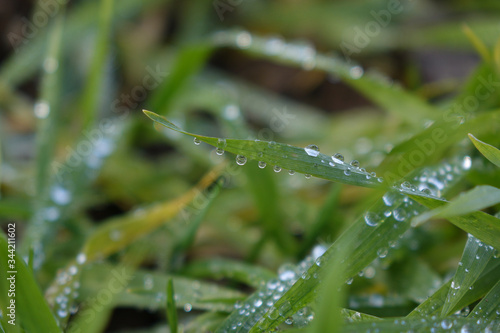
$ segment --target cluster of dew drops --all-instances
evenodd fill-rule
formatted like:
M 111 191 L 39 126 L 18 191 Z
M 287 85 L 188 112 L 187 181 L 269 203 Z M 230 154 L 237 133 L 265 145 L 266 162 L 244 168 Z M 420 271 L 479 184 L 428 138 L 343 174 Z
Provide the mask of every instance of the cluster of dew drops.
M 257 292 L 244 302 L 236 302 L 234 306 L 235 310 L 239 316 L 247 317 L 249 319 L 236 322 L 230 328 L 230 330 L 249 329 L 255 325 L 261 328 L 265 319 L 264 315 L 267 313 L 267 318 L 273 320 L 283 317 L 285 324 L 292 325 L 296 327 L 306 327 L 314 318 L 314 312 L 308 307 L 304 307 L 291 316 L 288 315 L 292 307 L 291 303 L 287 300 L 278 306 L 274 306 L 278 301 L 299 279 L 309 280 L 310 279 L 318 279 L 317 273 L 310 275 L 309 270 L 313 265 L 321 266 L 321 256 L 325 253 L 327 248 L 322 245 L 317 245 L 312 251 L 312 253 L 297 265 L 287 264 L 282 265 L 278 270 L 278 277 L 262 283 L 262 285 Z
M 87 259 L 86 255 L 83 253 L 78 253 L 75 263 L 64 270 L 59 271 L 56 278 L 56 287 L 62 290 L 55 298 L 55 304 L 54 309 L 58 318 L 63 319 L 71 314 L 75 314 L 78 310 L 78 305 L 72 301 L 79 296 L 80 283 L 78 277 L 82 267 L 85 263 Z
M 344 172 L 345 176 L 350 176 L 352 172 L 356 172 L 365 175 L 366 179 L 374 178 L 381 183 L 383 182 L 383 177 L 377 177 L 376 172 L 367 172 L 366 169 L 360 167 L 360 163 L 356 160 L 353 160 L 348 164 L 344 162 L 344 155 L 337 153 L 331 156 L 331 161 L 320 160 L 322 164 L 327 164 L 331 167 L 335 167 L 337 165 L 341 165 L 345 167 Z M 304 150 L 308 156 L 314 157 L 318 157 L 320 153 L 319 146 L 312 144 L 305 147 Z M 226 139 L 219 139 L 215 151 L 217 155 L 224 155 L 226 144 Z M 245 165 L 248 159 L 243 155 L 238 154 L 235 159 L 236 163 L 241 166 Z M 258 168 L 264 169 L 267 165 L 267 163 L 263 161 L 258 161 Z M 274 172 L 278 173 L 282 171 L 282 167 L 278 165 L 274 165 L 273 168 Z M 201 140 L 196 137 L 193 140 L 195 145 L 201 145 Z M 294 175 L 296 171 L 292 170 L 288 170 L 288 175 Z M 304 174 L 306 179 L 310 179 L 312 175 L 308 174 Z M 262 157 L 264 153 L 260 152 L 258 156 Z M 271 147 L 274 142 L 270 141 L 269 144 Z
M 213 37 L 215 42 L 219 44 L 226 44 L 233 45 L 242 50 L 251 48 L 258 49 L 265 54 L 273 57 L 277 56 L 285 60 L 299 64 L 305 70 L 312 70 L 316 68 L 333 67 L 342 62 L 339 58 L 334 56 L 324 57 L 319 56 L 314 46 L 306 41 L 301 41 L 287 42 L 279 36 L 272 36 L 268 38 L 261 38 L 253 36 L 250 32 L 243 30 L 235 31 L 219 31 L 215 33 Z M 346 68 L 348 76 L 354 80 L 361 78 L 364 74 L 364 70 L 360 65 L 356 64 L 350 65 L 346 64 Z

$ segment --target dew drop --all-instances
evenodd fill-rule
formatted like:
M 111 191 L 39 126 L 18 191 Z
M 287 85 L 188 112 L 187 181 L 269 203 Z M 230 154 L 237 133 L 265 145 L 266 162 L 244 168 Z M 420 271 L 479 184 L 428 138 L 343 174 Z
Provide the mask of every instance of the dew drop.
M 262 169 L 266 167 L 267 164 L 265 163 L 267 162 L 261 161 L 258 162 L 258 167 Z
M 224 117 L 229 120 L 234 120 L 238 118 L 240 114 L 240 110 L 238 106 L 234 105 L 228 105 L 224 108 L 223 115 Z
M 48 103 L 44 101 L 40 101 L 34 104 L 34 115 L 39 119 L 43 119 L 47 118 L 50 112 L 50 107 Z
M 351 171 L 349 169 L 345 169 L 344 172 L 344 173 L 346 176 L 350 176 L 351 175 Z
M 236 163 L 241 166 L 246 164 L 247 160 L 247 158 L 245 156 L 241 155 L 237 155 L 236 158 Z
M 44 69 L 46 73 L 51 74 L 55 72 L 58 68 L 59 65 L 58 60 L 52 57 L 49 57 L 45 59 L 43 63 L 43 69 Z
M 293 170 L 289 170 L 288 173 L 290 175 L 294 175 L 295 173 L 295 171 Z
M 144 289 L 149 290 L 153 288 L 154 282 L 152 277 L 148 275 L 146 276 L 145 276 L 143 281 L 144 285 Z
M 224 154 L 224 149 L 217 147 L 216 150 L 216 154 L 219 155 L 219 156 Z
M 463 170 L 468 170 L 471 168 L 472 160 L 471 162 L 471 157 L 467 156 L 465 156 L 462 162 L 462 166 Z
M 194 144 L 196 145 L 200 145 L 201 144 L 201 140 L 196 137 L 193 139 Z
M 279 166 L 275 165 L 273 168 L 274 172 L 278 173 L 281 172 L 282 168 Z
M 388 254 L 388 249 L 386 248 L 381 248 L 377 250 L 377 254 L 379 258 L 385 258 Z
M 252 37 L 249 32 L 243 31 L 236 36 L 236 43 L 239 48 L 244 49 L 248 48 L 251 45 L 252 41 Z
M 352 79 L 358 79 L 362 77 L 364 73 L 364 71 L 362 67 L 360 66 L 353 66 L 349 71 L 349 75 L 350 75 Z
M 306 174 L 304 175 L 306 179 L 310 179 L 311 177 L 311 175 L 310 174 Z
M 446 319 L 443 319 L 441 323 L 441 327 L 444 329 L 450 329 L 453 325 L 451 321 Z
M 427 188 L 424 188 L 420 191 L 423 193 L 427 195 L 431 195 L 432 194 L 431 190 Z
M 402 183 L 401 186 L 404 189 L 408 190 L 412 187 L 410 183 L 407 181 L 406 181 Z
M 352 160 L 350 163 L 351 166 L 357 168 L 358 168 L 360 164 L 359 165 L 359 161 L 355 160 Z
M 319 155 L 320 151 L 319 147 L 317 145 L 311 144 L 304 148 L 304 149 L 307 154 L 308 155 L 313 157 L 317 157 Z
M 333 162 L 339 164 L 343 164 L 344 160 L 344 158 L 342 154 L 338 153 L 337 153 L 332 156 L 332 158 Z
M 78 273 L 78 269 L 77 267 L 73 265 L 74 266 L 70 266 L 68 270 L 68 273 L 71 275 L 76 275 Z
M 367 212 L 364 217 L 365 221 L 368 226 L 374 227 L 378 225 L 380 221 L 380 217 L 378 214 L 371 212 Z
M 407 212 L 402 208 L 398 208 L 393 211 L 393 216 L 395 220 L 400 222 L 404 221 L 407 217 Z
M 79 253 L 76 258 L 76 262 L 80 265 L 84 264 L 85 263 L 87 258 L 85 254 L 83 253 Z
M 50 195 L 53 202 L 59 205 L 64 205 L 68 204 L 71 200 L 71 192 L 68 190 L 58 185 L 55 185 L 57 186 L 52 187 Z
M 192 305 L 190 303 L 186 303 L 184 306 L 184 308 L 183 308 L 185 312 L 190 312 L 192 309 Z

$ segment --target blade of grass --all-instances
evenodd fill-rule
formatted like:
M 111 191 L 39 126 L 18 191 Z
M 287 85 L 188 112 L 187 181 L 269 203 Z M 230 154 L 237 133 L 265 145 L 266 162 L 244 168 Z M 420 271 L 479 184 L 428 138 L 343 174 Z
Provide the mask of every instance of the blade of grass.
M 482 319 L 486 321 L 493 320 L 500 320 L 500 279 L 495 285 L 483 299 L 478 303 L 468 317 L 472 319 Z
M 494 247 L 498 250 L 500 250 L 500 219 L 480 211 L 474 212 L 459 216 L 447 217 L 448 220 L 461 229 L 473 235 L 483 242 Z M 430 209 L 434 209 L 444 207 L 447 202 L 445 201 L 421 194 L 415 194 L 410 192 L 406 194 L 416 201 Z
M 48 50 L 44 66 L 46 67 L 42 78 L 41 91 L 39 98 L 39 102 L 35 104 L 35 115 L 42 118 L 39 122 L 37 133 L 37 159 L 36 196 L 40 202 L 46 198 L 47 193 L 46 188 L 50 178 L 50 163 L 53 158 L 58 138 L 57 134 L 59 129 L 61 108 L 60 104 L 61 82 L 61 69 L 57 70 L 61 65 L 62 60 L 61 55 L 61 47 L 62 37 L 65 25 L 65 11 L 63 7 L 51 28 Z
M 2 313 L 6 316 L 11 313 L 7 307 L 12 305 L 7 302 L 7 295 L 12 294 L 9 290 L 12 283 L 15 284 L 15 288 L 14 295 L 9 297 L 10 301 L 15 300 L 15 323 L 26 329 L 27 331 L 35 333 L 52 332 L 56 333 L 61 331 L 57 324 L 53 314 L 46 302 L 36 281 L 22 259 L 17 256 L 14 251 L 14 260 L 6 255 L 13 252 L 8 249 L 11 249 L 13 244 L 7 240 L 4 233 L 0 233 L 0 250 L 2 254 L 0 257 L 0 270 L 6 274 L 4 278 L 0 279 L 0 290 L 3 296 L 1 297 Z M 11 280 L 6 279 L 14 276 Z M 9 317 L 9 320 L 14 318 Z
M 433 318 L 409 318 L 386 319 L 379 321 L 370 322 L 366 321 L 346 324 L 341 332 L 345 333 L 372 332 L 370 331 L 380 332 L 395 333 L 411 331 L 420 332 L 446 332 L 451 330 L 453 332 L 494 332 L 500 329 L 500 322 L 478 322 L 474 319 L 462 318 L 448 318 L 444 319 L 431 317 Z
M 180 48 L 176 58 L 169 74 L 165 81 L 154 91 L 148 103 L 153 109 L 158 110 L 163 114 L 167 114 L 170 110 L 171 102 L 172 104 L 174 98 L 185 86 L 190 77 L 191 77 L 199 71 L 205 63 L 210 55 L 213 49 L 210 45 L 197 44 L 195 45 L 186 45 Z
M 171 333 L 178 333 L 177 319 L 177 315 L 174 290 L 173 280 L 171 278 L 167 280 L 166 293 L 166 316 L 168 320 L 169 328 Z
M 86 130 L 92 127 L 98 113 L 101 95 L 104 70 L 106 59 L 109 53 L 110 40 L 112 29 L 112 24 L 114 0 L 100 0 L 98 29 L 94 49 L 94 54 L 85 86 L 82 96 L 81 105 L 83 116 L 83 128 Z
M 389 183 L 396 181 L 418 168 L 436 162 L 443 157 L 452 145 L 461 140 L 470 132 L 490 133 L 492 134 L 498 132 L 500 120 L 500 111 L 497 110 L 480 114 L 459 126 L 459 119 L 448 115 L 444 115 L 443 119 L 435 121 L 431 126 L 418 133 L 408 140 L 396 145 L 385 158 L 378 168 L 378 172 L 381 172 Z M 415 157 L 420 155 L 426 157 L 421 159 Z
M 227 287 L 223 287 L 216 284 L 188 278 L 157 273 L 142 270 L 138 270 L 132 273 L 122 273 L 117 267 L 106 264 L 93 264 L 85 267 L 82 273 L 81 286 L 79 299 L 84 300 L 94 297 L 103 287 L 102 283 L 103 277 L 111 271 L 117 270 L 115 283 L 123 287 L 116 293 L 115 306 L 146 308 L 152 310 L 160 309 L 165 310 L 166 302 L 165 286 L 168 280 L 172 279 L 175 289 L 175 299 L 177 307 L 189 313 L 192 309 L 229 312 L 234 308 L 234 302 L 245 297 L 244 293 Z
M 451 314 L 456 305 L 469 289 L 476 281 L 482 273 L 490 260 L 494 254 L 493 248 L 484 244 L 476 238 L 469 234 L 469 236 L 460 262 L 457 270 L 455 274 L 442 310 L 442 317 Z
M 199 278 L 208 278 L 217 279 L 226 278 L 243 283 L 253 287 L 257 288 L 266 282 L 276 277 L 274 273 L 264 268 L 239 262 L 234 260 L 222 259 L 207 259 L 209 260 L 197 261 L 191 263 L 185 268 L 182 271 L 183 275 Z
M 471 288 L 468 289 L 464 296 L 460 299 L 451 312 L 457 311 L 473 303 L 485 295 L 498 281 L 498 277 L 500 273 L 500 260 L 492 260 L 487 267 L 481 274 L 480 278 L 475 281 Z M 412 311 L 407 317 L 419 317 L 440 316 L 444 305 L 447 299 L 447 295 L 451 287 L 452 280 L 441 286 L 438 290 L 425 301 Z
M 500 167 L 500 150 L 486 143 L 479 140 L 471 134 L 469 133 L 468 135 L 470 139 L 478 150 L 491 162 L 497 166 Z
M 441 207 L 425 213 L 415 218 L 414 222 L 414 226 L 418 225 L 433 217 L 447 218 L 474 212 L 500 203 L 500 189 L 486 185 L 478 186 L 471 190 L 462 194 L 448 203 Z
M 214 34 L 213 39 L 216 45 L 235 47 L 259 56 L 273 59 L 283 63 L 295 65 L 307 69 L 319 69 L 339 77 L 379 106 L 397 117 L 404 119 L 413 124 L 421 122 L 424 118 L 431 118 L 437 111 L 430 105 L 416 96 L 407 92 L 400 87 L 394 85 L 373 75 L 363 73 L 363 69 L 359 66 L 347 64 L 341 57 L 331 57 L 316 53 L 312 47 L 290 43 L 283 43 L 279 50 L 270 53 L 269 46 L 273 39 L 251 35 L 245 31 L 224 31 Z M 250 40 L 249 44 L 241 47 L 242 36 Z
M 344 300 L 345 270 L 347 266 L 347 262 L 344 258 L 349 258 L 352 251 L 351 246 L 340 249 L 336 256 L 327 262 L 323 278 L 323 283 L 320 285 L 317 310 L 317 315 L 310 328 L 309 333 L 316 333 L 329 332 L 333 333 L 341 331 L 343 320 L 341 310 Z
M 472 31 L 468 25 L 464 24 L 462 26 L 462 30 L 483 60 L 483 61 L 487 62 L 491 61 L 491 58 L 489 50 L 479 37 Z
M 193 134 L 185 131 L 181 129 L 163 117 L 147 110 L 142 111 L 155 122 L 175 131 L 194 137 L 213 146 L 235 154 L 239 154 L 244 156 L 244 162 L 247 158 L 253 160 L 265 162 L 269 165 L 277 165 L 280 167 L 321 178 L 359 186 L 372 187 L 381 187 L 382 178 L 373 177 L 357 168 L 352 167 L 346 163 L 332 162 L 332 158 L 324 154 L 314 152 L 311 157 L 303 148 L 277 143 L 257 140 L 221 139 Z

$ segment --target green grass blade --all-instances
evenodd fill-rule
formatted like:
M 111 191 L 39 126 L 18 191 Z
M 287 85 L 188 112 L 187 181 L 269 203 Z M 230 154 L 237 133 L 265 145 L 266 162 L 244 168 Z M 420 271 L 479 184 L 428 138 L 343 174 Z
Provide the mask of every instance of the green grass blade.
M 50 31 L 50 37 L 45 67 L 47 67 L 42 78 L 41 93 L 39 97 L 40 101 L 35 104 L 35 115 L 40 118 L 37 134 L 37 167 L 36 188 L 38 201 L 43 201 L 47 195 L 46 190 L 47 185 L 51 177 L 50 163 L 53 159 L 57 144 L 59 126 L 61 115 L 61 107 L 59 97 L 61 90 L 61 69 L 57 67 L 62 66 L 61 55 L 61 41 L 64 29 L 65 22 L 64 18 L 65 12 L 63 7 L 62 12 L 58 15 Z
M 495 251 L 492 247 L 486 245 L 473 236 L 469 235 L 460 263 L 454 277 L 445 303 L 442 310 L 442 316 L 446 316 L 452 313 L 457 304 L 464 295 L 480 276 L 490 260 L 493 256 Z
M 347 247 L 339 250 L 338 254 L 326 263 L 327 266 L 323 278 L 323 282 L 319 290 L 318 302 L 316 319 L 313 322 L 310 329 L 310 333 L 314 333 L 331 332 L 331 333 L 340 332 L 342 325 L 342 319 L 341 307 L 344 302 L 344 297 L 345 269 L 347 265 L 345 258 L 349 258 L 352 250 L 351 248 Z
M 274 165 L 301 173 L 311 175 L 316 177 L 349 184 L 367 187 L 381 187 L 382 178 L 374 177 L 368 173 L 361 170 L 346 163 L 333 161 L 331 157 L 321 153 L 315 152 L 310 155 L 302 148 L 279 143 L 256 140 L 222 139 L 198 135 L 186 132 L 163 117 L 152 112 L 144 110 L 144 113 L 155 122 L 175 131 L 191 136 L 220 149 L 235 154 L 245 156 L 240 163 L 245 163 L 247 159 L 263 162 L 269 165 Z
M 105 62 L 109 52 L 110 39 L 112 24 L 114 0 L 101 0 L 101 4 L 98 11 L 99 15 L 99 23 L 97 35 L 94 48 L 94 53 L 87 80 L 82 97 L 82 104 L 81 106 L 84 118 L 83 121 L 83 126 L 85 130 L 90 128 L 93 124 L 98 113 L 103 81 L 103 78 Z
M 6 308 L 11 305 L 7 301 L 7 297 L 10 292 L 10 281 L 6 278 L 15 275 L 15 295 L 8 298 L 15 301 L 15 324 L 23 327 L 26 331 L 35 333 L 58 332 L 62 332 L 58 326 L 52 312 L 47 304 L 37 283 L 22 259 L 16 255 L 12 262 L 12 258 L 8 257 L 9 249 L 12 249 L 4 233 L 1 233 L 0 238 L 0 267 L 3 277 L 0 282 L 0 291 L 3 295 L 0 302 L 4 316 L 11 312 Z M 18 273 L 8 273 L 13 270 Z M 12 263 L 15 266 L 11 267 Z M 9 317 L 9 320 L 13 319 Z
M 474 212 L 500 203 L 500 189 L 486 185 L 478 186 L 471 190 L 462 194 L 445 205 L 429 212 L 423 214 L 415 219 L 414 224 L 417 225 L 433 217 L 447 218 Z
M 223 321 L 226 316 L 226 314 L 218 312 L 207 312 L 200 315 L 195 318 L 187 324 L 184 328 L 184 333 L 189 333 L 210 332 L 214 332 L 218 325 Z
M 257 288 L 266 282 L 276 277 L 276 275 L 270 271 L 264 268 L 228 259 L 208 259 L 210 260 L 197 261 L 190 264 L 181 272 L 186 275 L 198 278 L 209 278 L 216 279 L 225 278 L 244 283 L 250 286 Z
M 241 49 L 255 55 L 261 56 L 285 63 L 308 69 L 322 70 L 340 78 L 385 110 L 397 117 L 404 119 L 411 123 L 420 123 L 423 119 L 432 117 L 436 111 L 433 107 L 415 95 L 407 92 L 400 87 L 371 74 L 364 74 L 362 67 L 346 63 L 340 56 L 333 57 L 319 54 L 310 46 L 283 42 L 282 46 L 274 52 L 269 50 L 269 44 L 274 40 L 253 35 L 245 31 L 223 31 L 215 34 L 213 38 L 217 46 L 229 46 Z M 249 45 L 242 46 L 240 41 L 244 38 L 250 40 Z
M 459 216 L 455 216 L 447 218 L 448 220 L 461 229 L 473 235 L 483 242 L 494 247 L 498 250 L 500 250 L 500 219 L 486 213 L 480 211 L 474 212 Z M 417 194 L 407 193 L 411 198 L 423 205 L 431 209 L 434 209 L 444 207 L 447 203 L 446 201 L 421 194 Z
M 500 260 L 492 260 L 481 274 L 480 278 L 475 281 L 471 289 L 470 286 L 464 296 L 460 299 L 451 312 L 457 311 L 473 303 L 485 295 L 498 281 L 498 277 L 500 273 Z M 411 312 L 408 316 L 409 318 L 413 317 L 440 316 L 442 312 L 442 308 L 447 300 L 452 281 L 451 280 L 443 285 L 432 295 Z
M 168 280 L 172 279 L 175 289 L 176 306 L 189 312 L 193 309 L 229 312 L 233 309 L 235 301 L 244 298 L 245 294 L 230 288 L 220 286 L 216 284 L 188 278 L 140 270 L 129 272 L 118 267 L 105 264 L 94 264 L 86 266 L 82 273 L 81 286 L 79 299 L 83 301 L 96 295 L 103 287 L 104 277 L 113 272 L 115 286 L 121 286 L 120 290 L 116 291 L 115 304 L 117 306 L 146 308 L 152 310 L 160 309 L 165 310 L 166 304 L 166 292 L 165 287 Z
M 166 292 L 166 315 L 168 320 L 170 332 L 173 333 L 178 333 L 177 316 L 177 312 L 176 307 L 173 281 L 172 279 L 168 279 L 167 283 Z
M 155 90 L 148 104 L 153 108 L 161 111 L 162 114 L 166 114 L 169 110 L 174 98 L 185 86 L 190 77 L 197 73 L 205 63 L 212 52 L 212 47 L 207 45 L 187 45 L 180 48 L 171 70 L 165 81 Z
M 490 322 L 478 322 L 474 319 L 464 318 L 446 318 L 444 319 L 432 317 L 430 318 L 409 318 L 386 319 L 379 321 L 370 322 L 366 321 L 353 323 L 345 325 L 342 333 L 377 332 L 391 333 L 410 332 L 477 332 L 495 332 L 500 330 L 500 321 Z
M 418 133 L 408 140 L 396 145 L 385 158 L 378 169 L 387 181 L 391 183 L 400 179 L 416 169 L 439 161 L 451 147 L 461 140 L 470 132 L 495 134 L 498 130 L 498 124 L 500 121 L 500 111 L 496 110 L 484 114 L 480 114 L 461 125 L 459 123 L 459 118 L 445 114 L 442 119 L 436 121 L 430 126 Z
M 497 166 L 500 167 L 500 150 L 486 143 L 481 141 L 469 133 L 468 135 L 470 139 L 478 150 L 491 162 Z
M 486 321 L 493 320 L 500 320 L 500 279 L 495 285 L 489 292 L 475 307 L 468 317 L 476 319 L 481 319 Z

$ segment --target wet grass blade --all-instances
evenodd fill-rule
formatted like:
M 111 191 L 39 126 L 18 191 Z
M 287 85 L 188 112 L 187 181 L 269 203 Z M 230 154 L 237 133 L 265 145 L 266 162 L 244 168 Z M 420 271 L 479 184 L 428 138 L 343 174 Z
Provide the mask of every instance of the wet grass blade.
M 256 288 L 260 287 L 264 283 L 271 279 L 275 278 L 276 276 L 273 272 L 261 267 L 243 263 L 238 261 L 225 259 L 211 259 L 191 263 L 182 271 L 184 275 L 199 278 L 207 278 L 218 279 L 225 278 L 240 282 Z
M 470 139 L 478 150 L 491 162 L 497 166 L 500 167 L 500 150 L 486 143 L 481 141 L 469 133 L 468 135 Z
M 493 257 L 495 250 L 491 247 L 483 243 L 473 236 L 469 235 L 462 257 L 449 290 L 447 298 L 442 310 L 442 316 L 446 316 L 452 313 L 457 304 L 469 289 L 477 280 L 483 272 L 491 258 Z
M 3 277 L 0 282 L 0 291 L 2 294 L 0 304 L 2 308 L 2 312 L 6 318 L 10 311 L 6 308 L 11 305 L 7 301 L 10 287 L 10 280 L 6 279 L 13 274 L 15 281 L 15 294 L 11 299 L 15 299 L 15 311 L 16 319 L 15 324 L 26 329 L 26 331 L 35 333 L 50 332 L 62 332 L 57 324 L 53 314 L 44 298 L 38 285 L 28 268 L 22 259 L 16 255 L 14 259 L 15 263 L 11 262 L 11 258 L 6 255 L 9 254 L 9 243 L 4 233 L 0 233 L 0 248 L 2 255 L 0 255 L 0 267 Z M 18 273 L 8 273 L 12 270 Z
M 464 296 L 460 299 L 451 312 L 457 311 L 473 303 L 485 295 L 498 281 L 498 276 L 500 276 L 500 260 L 493 260 L 482 273 L 480 277 L 474 283 L 466 292 Z M 412 311 L 407 317 L 423 317 L 435 315 L 436 316 L 441 316 L 442 309 L 447 300 L 452 281 L 450 281 L 441 286 L 438 290 L 425 301 Z
M 178 331 L 177 318 L 177 313 L 175 299 L 173 280 L 172 279 L 168 279 L 167 283 L 166 292 L 166 315 L 168 320 L 169 328 L 171 333 L 177 333 Z
M 319 296 L 317 302 L 317 313 L 316 318 L 313 322 L 309 331 L 311 333 L 316 333 L 329 332 L 333 333 L 341 331 L 343 320 L 341 311 L 344 300 L 345 270 L 347 266 L 347 262 L 344 258 L 349 258 L 352 250 L 350 247 L 340 249 L 336 256 L 324 264 L 327 266 L 323 277 L 323 281 L 319 289 Z
M 495 285 L 489 292 L 475 307 L 468 317 L 476 319 L 481 319 L 485 321 L 494 320 L 500 320 L 500 279 Z
M 433 217 L 447 218 L 466 214 L 474 212 L 500 203 L 500 189 L 486 185 L 478 186 L 467 192 L 462 194 L 445 205 L 441 207 L 425 213 L 415 219 L 414 223 L 419 224 Z
M 247 31 L 234 31 L 217 32 L 213 38 L 217 46 L 229 46 L 244 50 L 252 54 L 272 59 L 282 63 L 294 65 L 306 69 L 322 70 L 342 79 L 348 84 L 382 108 L 397 117 L 404 119 L 413 124 L 421 122 L 425 118 L 431 118 L 436 112 L 435 108 L 415 95 L 409 93 L 400 87 L 374 75 L 364 73 L 360 66 L 349 64 L 338 56 L 326 56 L 318 53 L 310 46 L 284 42 L 274 51 L 269 51 L 269 45 L 273 39 L 250 35 Z M 251 41 L 249 45 L 241 46 L 239 36 L 247 37 Z
M 500 321 L 490 322 L 484 321 L 478 323 L 476 319 L 462 318 L 446 318 L 444 319 L 431 317 L 433 318 L 409 318 L 386 319 L 379 321 L 370 322 L 366 321 L 346 324 L 341 332 L 343 333 L 376 332 L 392 333 L 407 332 L 480 332 L 497 332 L 500 328 Z
M 448 217 L 447 219 L 455 225 L 466 232 L 471 234 L 483 242 L 494 247 L 498 250 L 500 250 L 500 219 L 486 213 L 479 211 L 466 214 L 465 215 Z M 411 198 L 430 209 L 435 209 L 443 207 L 448 203 L 443 200 L 420 194 L 416 194 L 409 192 L 411 193 L 407 193 Z
M 163 117 L 152 112 L 144 110 L 144 113 L 155 122 L 175 131 L 191 136 L 220 149 L 228 152 L 242 156 L 239 163 L 243 164 L 249 159 L 266 163 L 268 165 L 273 165 L 290 170 L 328 180 L 365 187 L 381 187 L 382 179 L 371 175 L 367 172 L 363 172 L 358 168 L 351 167 L 349 164 L 332 160 L 332 157 L 315 151 L 309 154 L 302 148 L 279 143 L 255 140 L 223 139 L 198 135 L 184 131 Z
M 228 312 L 232 310 L 235 302 L 245 297 L 244 293 L 212 283 L 202 281 L 195 279 L 169 275 L 141 270 L 137 270 L 133 272 L 124 272 L 120 267 L 103 264 L 87 265 L 82 274 L 80 295 L 79 299 L 83 301 L 90 297 L 94 297 L 103 287 L 103 281 L 108 281 L 102 278 L 114 271 L 115 285 L 120 286 L 120 290 L 116 291 L 115 305 L 118 306 L 146 308 L 152 310 L 160 309 L 165 310 L 166 304 L 166 286 L 168 279 L 172 280 L 175 287 L 175 302 L 177 307 L 189 312 L 193 309 Z

